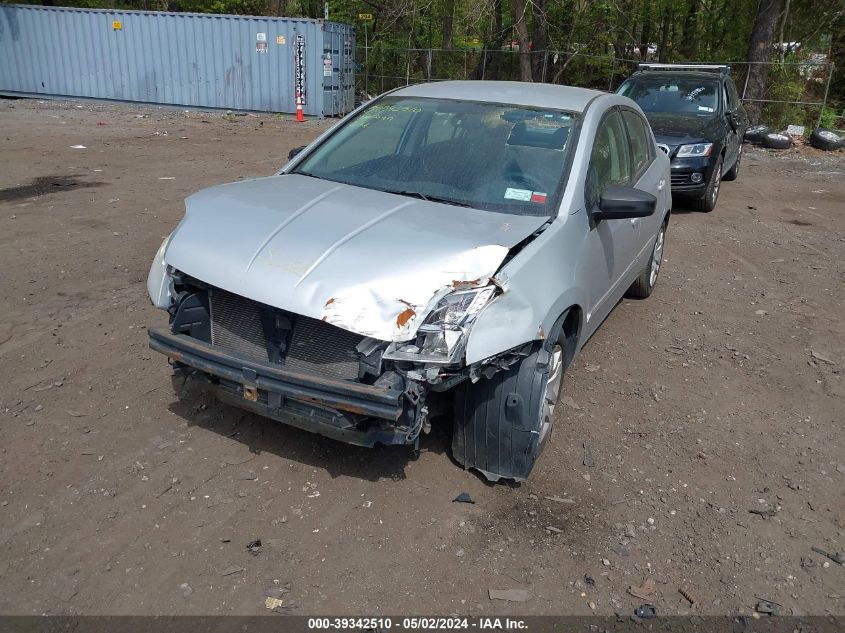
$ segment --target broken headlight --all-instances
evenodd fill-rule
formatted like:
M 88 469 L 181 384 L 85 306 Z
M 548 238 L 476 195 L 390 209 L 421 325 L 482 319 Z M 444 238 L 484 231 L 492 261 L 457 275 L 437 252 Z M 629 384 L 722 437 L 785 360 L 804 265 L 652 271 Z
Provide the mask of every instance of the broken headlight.
M 443 297 L 418 329 L 416 337 L 413 341 L 391 343 L 382 357 L 391 360 L 441 364 L 453 364 L 459 359 L 464 350 L 468 333 L 477 315 L 484 306 L 488 304 L 496 291 L 494 285 L 476 289 L 454 291 Z

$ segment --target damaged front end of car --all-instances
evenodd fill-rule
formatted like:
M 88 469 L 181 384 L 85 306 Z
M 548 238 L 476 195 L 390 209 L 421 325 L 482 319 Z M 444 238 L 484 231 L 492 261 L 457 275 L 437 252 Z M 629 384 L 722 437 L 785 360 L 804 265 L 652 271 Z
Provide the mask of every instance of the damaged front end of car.
M 227 291 L 164 265 L 166 282 L 158 281 L 149 287 L 152 300 L 169 313 L 169 328 L 149 328 L 150 348 L 166 355 L 174 370 L 174 387 L 180 395 L 194 391 L 211 392 L 217 399 L 274 420 L 347 443 L 369 447 L 376 445 L 418 445 L 420 434 L 429 431 L 431 418 L 449 409 L 452 399 L 445 394 L 463 381 L 494 373 L 529 352 L 530 345 L 469 366 L 463 362 L 468 336 L 478 314 L 502 291 L 490 279 L 458 283 L 435 294 L 433 305 L 411 339 L 403 342 L 385 341 L 359 334 L 332 324 L 325 318 L 317 319 L 274 307 Z M 402 328 L 414 309 L 397 314 L 397 328 Z

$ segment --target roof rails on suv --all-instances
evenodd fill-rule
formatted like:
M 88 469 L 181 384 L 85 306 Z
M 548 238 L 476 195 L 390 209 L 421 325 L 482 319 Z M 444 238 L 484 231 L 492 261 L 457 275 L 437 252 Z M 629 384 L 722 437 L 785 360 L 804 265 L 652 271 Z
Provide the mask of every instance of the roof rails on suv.
M 645 71 L 666 70 L 677 71 L 675 70 L 686 71 L 718 71 L 721 76 L 730 75 L 730 69 L 727 65 L 707 64 L 677 64 L 655 63 L 640 63 L 637 70 Z

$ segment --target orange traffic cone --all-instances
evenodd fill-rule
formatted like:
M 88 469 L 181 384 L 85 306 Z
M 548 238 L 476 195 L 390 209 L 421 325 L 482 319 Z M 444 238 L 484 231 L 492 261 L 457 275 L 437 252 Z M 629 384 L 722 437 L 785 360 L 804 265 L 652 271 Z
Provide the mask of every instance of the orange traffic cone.
M 296 101 L 296 118 L 297 122 L 305 122 L 302 105 L 301 101 L 301 97 L 297 96 Z

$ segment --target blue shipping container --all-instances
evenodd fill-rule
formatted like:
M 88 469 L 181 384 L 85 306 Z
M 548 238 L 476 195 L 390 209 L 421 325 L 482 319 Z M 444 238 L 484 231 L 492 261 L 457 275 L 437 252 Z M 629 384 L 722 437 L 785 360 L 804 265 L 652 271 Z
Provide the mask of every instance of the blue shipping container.
M 304 114 L 316 116 L 338 116 L 354 109 L 354 28 L 349 25 L 319 20 L 223 15 L 66 8 L 0 4 L 0 94 L 77 97 L 186 106 L 295 113 L 297 89 L 302 92 Z

